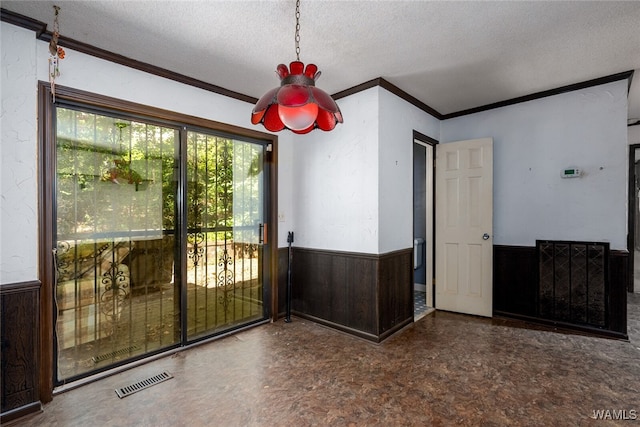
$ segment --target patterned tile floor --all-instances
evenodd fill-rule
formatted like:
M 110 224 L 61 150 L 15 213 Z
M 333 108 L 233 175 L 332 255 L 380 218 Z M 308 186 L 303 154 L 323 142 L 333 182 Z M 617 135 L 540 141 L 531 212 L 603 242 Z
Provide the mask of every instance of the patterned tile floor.
M 638 425 L 636 420 L 595 419 L 606 411 L 631 417 L 640 413 L 640 344 L 639 340 L 640 299 L 633 295 L 629 303 L 630 342 L 559 332 L 549 328 L 506 319 L 491 319 L 439 311 L 417 321 L 380 344 L 375 344 L 296 317 L 289 324 L 281 320 L 194 347 L 57 395 L 40 413 L 18 421 L 18 426 L 155 426 L 222 426 L 226 427 L 295 426 L 563 426 Z M 115 390 L 164 371 L 170 372 L 174 378 L 122 399 L 117 398 Z
M 426 292 L 419 291 L 414 289 L 414 320 L 418 320 L 427 314 L 434 310 L 426 305 Z

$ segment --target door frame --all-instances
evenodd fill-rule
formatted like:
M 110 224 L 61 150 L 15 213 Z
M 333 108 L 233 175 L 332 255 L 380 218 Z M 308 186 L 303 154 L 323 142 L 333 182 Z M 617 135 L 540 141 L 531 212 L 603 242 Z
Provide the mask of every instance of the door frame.
M 637 207 L 640 200 L 636 191 L 636 179 L 640 179 L 640 176 L 636 177 L 636 170 L 635 165 L 636 153 L 640 152 L 640 144 L 629 144 L 629 162 L 628 185 L 628 234 L 627 249 L 629 254 L 628 267 L 629 265 L 628 275 L 627 292 L 635 293 L 635 250 L 636 244 L 640 244 L 636 240 L 635 234 L 637 230 L 636 221 L 639 211 Z
M 429 269 L 427 269 L 426 286 L 427 305 L 431 307 L 435 307 L 435 238 L 436 231 L 435 224 L 435 154 L 436 146 L 439 141 L 415 130 L 413 132 L 413 144 L 419 144 L 426 147 L 431 147 L 431 156 L 430 160 L 427 150 L 427 161 L 426 170 L 431 176 L 427 176 L 427 184 L 431 181 L 430 196 L 430 201 L 428 193 L 427 198 L 427 205 L 431 204 L 431 213 L 427 217 L 427 222 L 426 227 L 428 240 L 425 243 L 425 258 L 431 266 L 431 277 L 428 277 Z M 412 276 L 412 291 L 414 286 L 413 274 Z M 416 172 L 412 169 L 412 175 Z
M 54 299 L 55 273 L 53 254 L 54 231 L 53 222 L 54 215 L 55 147 L 51 142 L 55 139 L 55 105 L 49 82 L 38 81 L 38 258 L 38 273 L 41 284 L 40 288 L 38 377 L 40 402 L 46 403 L 52 400 L 54 387 L 54 326 L 55 314 L 53 308 Z M 271 134 L 136 103 L 67 87 L 56 85 L 56 99 L 60 99 L 72 104 L 79 104 L 97 109 L 103 109 L 123 113 L 134 117 L 139 116 L 190 126 L 199 127 L 247 138 L 265 141 L 272 149 L 265 152 L 265 168 L 269 168 L 265 218 L 268 247 L 264 253 L 264 264 L 269 273 L 268 283 L 263 283 L 267 320 L 276 321 L 278 316 L 277 286 L 278 270 L 278 224 L 277 220 L 278 182 L 277 170 L 278 150 L 278 136 Z M 127 365 L 122 365 L 107 372 L 113 373 L 126 369 Z

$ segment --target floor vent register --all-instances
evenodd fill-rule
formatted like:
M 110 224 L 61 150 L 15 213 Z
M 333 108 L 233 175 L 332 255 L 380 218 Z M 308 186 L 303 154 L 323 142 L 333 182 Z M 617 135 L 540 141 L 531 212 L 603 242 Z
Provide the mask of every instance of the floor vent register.
M 130 385 L 115 390 L 115 391 L 119 398 L 123 398 L 132 394 L 173 378 L 171 374 L 165 371 L 160 374 L 156 375 Z

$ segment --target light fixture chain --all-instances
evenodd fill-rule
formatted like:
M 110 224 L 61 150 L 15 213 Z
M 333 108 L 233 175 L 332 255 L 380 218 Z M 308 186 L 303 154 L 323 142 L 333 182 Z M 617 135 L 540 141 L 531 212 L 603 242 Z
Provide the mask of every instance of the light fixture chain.
M 299 23 L 300 17 L 300 0 L 296 0 L 296 12 L 295 16 L 296 18 L 295 39 L 295 49 L 296 53 L 297 61 L 300 61 L 300 21 Z
M 59 21 L 58 19 L 59 15 L 60 7 L 56 5 L 53 6 L 54 10 L 54 15 L 53 32 L 56 36 L 56 38 L 59 34 Z

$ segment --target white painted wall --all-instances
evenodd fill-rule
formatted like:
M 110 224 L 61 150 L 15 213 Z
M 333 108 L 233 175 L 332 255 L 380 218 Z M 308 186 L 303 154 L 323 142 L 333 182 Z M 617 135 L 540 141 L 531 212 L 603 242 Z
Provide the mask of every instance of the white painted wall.
M 286 132 L 279 133 L 279 247 L 285 247 L 287 231 L 296 231 L 295 246 L 364 253 L 382 253 L 412 247 L 412 133 L 413 129 L 444 142 L 490 136 L 494 138 L 495 171 L 494 244 L 533 245 L 536 239 L 554 239 L 611 241 L 613 249 L 626 249 L 626 217 L 627 131 L 631 140 L 635 128 L 626 128 L 626 82 L 619 82 L 441 122 L 378 86 L 338 101 L 346 121 L 331 132 L 315 132 L 302 136 Z M 36 40 L 32 32 L 2 22 L 2 204 L 0 214 L 0 284 L 37 279 L 36 80 L 48 80 L 47 44 Z M 62 63 L 58 84 L 182 113 L 249 128 L 252 105 L 69 50 Z M 581 179 L 563 180 L 558 176 L 562 167 L 580 166 L 587 173 Z
M 36 40 L 34 32 L 2 22 L 2 64 L 2 100 L 1 185 L 2 195 L 0 202 L 0 283 L 13 283 L 37 279 L 37 240 L 38 234 L 37 181 L 37 80 L 48 81 L 48 43 Z M 60 63 L 61 76 L 57 79 L 57 84 L 194 116 L 263 131 L 250 124 L 251 104 L 196 88 L 66 49 L 67 56 Z M 291 168 L 293 133 L 283 132 L 278 134 L 279 152 L 279 207 L 283 221 L 279 223 L 279 246 L 286 246 L 286 231 L 293 228 L 293 211 L 291 207 L 292 172 Z
M 442 122 L 440 141 L 446 142 L 484 137 L 494 137 L 494 244 L 534 246 L 536 239 L 599 241 L 610 241 L 612 249 L 626 250 L 628 149 L 627 144 L 627 80 L 612 83 L 448 120 Z M 578 166 L 585 172 L 582 178 L 560 179 L 561 170 L 569 166 Z
M 295 231 L 294 198 L 293 190 L 294 184 L 294 146 L 296 142 L 294 139 L 294 134 L 281 132 L 278 136 L 279 153 L 278 154 L 278 218 L 274 219 L 278 222 L 278 247 L 285 247 L 288 245 L 287 240 L 287 235 L 288 231 Z
M 60 61 L 60 77 L 56 79 L 56 84 L 168 110 L 248 128 L 255 128 L 250 122 L 251 104 L 150 74 L 65 48 L 66 58 Z M 37 41 L 37 75 L 39 80 L 48 81 L 48 43 Z
M 383 88 L 375 87 L 338 101 L 346 122 L 327 134 L 319 132 L 297 137 L 294 150 L 295 167 L 293 192 L 296 230 L 296 246 L 323 249 L 378 254 L 413 247 L 413 216 L 412 175 L 413 129 L 437 139 L 439 135 L 439 121 Z
M 339 100 L 338 104 L 346 120 L 330 132 L 315 131 L 309 134 L 295 137 L 294 145 L 292 202 L 295 215 L 295 246 L 319 249 L 368 253 L 378 253 L 378 88 L 376 87 Z
M 36 41 L 33 31 L 2 23 L 1 30 L 1 96 L 2 100 L 0 158 L 0 284 L 5 284 L 38 279 L 37 214 L 38 210 L 37 197 L 37 151 Z
M 381 87 L 379 93 L 379 187 L 378 191 L 379 205 L 379 244 L 378 253 L 384 253 L 413 247 L 413 132 L 414 130 L 438 140 L 440 131 L 440 121 Z

